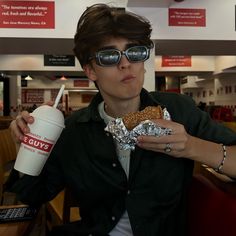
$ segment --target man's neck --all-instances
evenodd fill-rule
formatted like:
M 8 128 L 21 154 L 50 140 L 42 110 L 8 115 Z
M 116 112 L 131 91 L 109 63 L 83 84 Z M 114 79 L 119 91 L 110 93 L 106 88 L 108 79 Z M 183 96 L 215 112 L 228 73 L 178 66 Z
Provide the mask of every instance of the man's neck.
M 113 103 L 109 101 L 104 103 L 104 109 L 106 113 L 110 116 L 115 118 L 120 117 L 122 117 L 128 113 L 135 112 L 139 110 L 140 104 L 140 99 L 138 98 L 136 99 L 130 100 L 127 102 L 125 102 Z

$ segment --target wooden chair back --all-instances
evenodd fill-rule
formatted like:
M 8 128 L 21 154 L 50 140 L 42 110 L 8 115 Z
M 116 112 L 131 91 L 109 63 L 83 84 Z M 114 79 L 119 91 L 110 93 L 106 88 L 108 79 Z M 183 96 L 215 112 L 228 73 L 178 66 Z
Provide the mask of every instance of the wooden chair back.
M 0 163 L 0 204 L 1 206 L 3 196 L 3 192 L 4 178 L 4 172 L 3 167 Z
M 55 198 L 46 204 L 46 217 L 47 227 L 49 231 L 51 230 L 53 226 L 55 226 L 72 222 L 80 220 L 80 216 L 78 204 L 76 202 L 73 196 L 73 195 L 69 189 L 65 189 L 59 193 Z
M 69 189 L 66 188 L 64 194 L 63 214 L 63 222 L 64 224 L 67 223 L 79 220 L 80 218 L 78 204 L 75 199 L 72 193 Z
M 9 128 L 9 126 L 11 122 L 13 119 L 11 116 L 0 116 L 0 130 Z
M 12 138 L 10 129 L 3 129 L 1 130 L 0 131 L 0 202 L 2 202 L 3 188 L 3 186 L 10 171 L 13 165 L 17 155 L 16 146 L 16 144 Z
M 16 155 L 17 153 L 16 148 L 16 144 L 12 137 L 10 129 L 8 128 L 9 129 L 4 129 L 0 130 L 0 159 L 3 164 L 5 164 L 16 159 Z

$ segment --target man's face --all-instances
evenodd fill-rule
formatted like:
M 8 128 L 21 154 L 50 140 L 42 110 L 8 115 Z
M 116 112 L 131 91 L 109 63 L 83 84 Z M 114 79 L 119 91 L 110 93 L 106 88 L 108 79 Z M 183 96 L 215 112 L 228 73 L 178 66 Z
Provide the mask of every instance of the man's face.
M 109 66 L 101 66 L 96 64 L 95 59 L 92 60 L 92 66 L 87 65 L 84 69 L 86 74 L 90 80 L 96 81 L 98 87 L 105 101 L 108 99 L 112 99 L 113 101 L 128 100 L 139 96 L 141 90 L 143 86 L 144 80 L 144 62 L 129 62 L 125 55 L 122 55 L 120 61 L 117 65 Z M 130 46 L 135 44 L 131 42 L 126 39 L 122 38 L 113 38 L 103 43 L 102 49 L 117 49 L 123 51 L 130 47 Z

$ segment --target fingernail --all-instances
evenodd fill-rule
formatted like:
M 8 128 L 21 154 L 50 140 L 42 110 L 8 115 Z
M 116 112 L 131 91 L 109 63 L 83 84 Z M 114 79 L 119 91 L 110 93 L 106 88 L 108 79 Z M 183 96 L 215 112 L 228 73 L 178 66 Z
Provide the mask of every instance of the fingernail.
M 143 138 L 141 137 L 137 137 L 137 141 L 140 142 L 142 142 Z
M 32 123 L 34 121 L 32 116 L 31 115 L 28 119 L 28 122 Z
M 28 133 L 29 131 L 29 130 L 26 126 L 23 130 L 24 133 Z

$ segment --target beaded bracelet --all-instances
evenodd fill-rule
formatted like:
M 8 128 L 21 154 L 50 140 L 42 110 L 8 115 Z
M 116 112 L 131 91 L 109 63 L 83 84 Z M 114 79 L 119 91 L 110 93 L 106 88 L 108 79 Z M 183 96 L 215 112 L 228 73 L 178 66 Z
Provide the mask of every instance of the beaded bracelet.
M 221 172 L 221 170 L 223 167 L 225 160 L 227 156 L 226 147 L 224 144 L 220 144 L 222 145 L 223 153 L 223 158 L 220 164 L 217 168 L 213 169 L 217 172 Z

